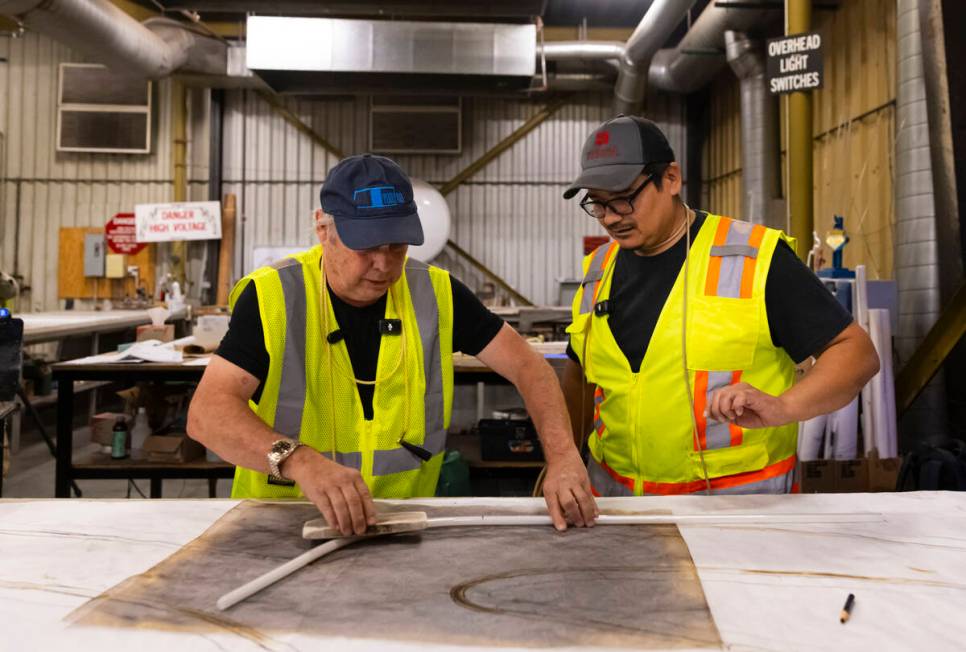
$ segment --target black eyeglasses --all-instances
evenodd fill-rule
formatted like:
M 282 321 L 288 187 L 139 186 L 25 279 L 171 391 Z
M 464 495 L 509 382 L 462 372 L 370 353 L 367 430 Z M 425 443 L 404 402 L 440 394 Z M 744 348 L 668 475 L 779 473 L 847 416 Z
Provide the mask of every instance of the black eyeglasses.
M 596 219 L 603 219 L 608 209 L 615 214 L 622 216 L 631 214 L 634 210 L 633 201 L 653 179 L 655 175 L 650 175 L 633 191 L 630 194 L 605 201 L 591 199 L 589 195 L 585 196 L 579 205 L 587 214 Z

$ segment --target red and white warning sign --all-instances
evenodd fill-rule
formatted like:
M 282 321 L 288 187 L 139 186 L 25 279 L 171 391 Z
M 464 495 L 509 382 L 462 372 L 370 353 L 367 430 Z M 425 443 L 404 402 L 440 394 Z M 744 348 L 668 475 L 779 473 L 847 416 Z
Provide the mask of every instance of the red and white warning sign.
M 118 213 L 105 224 L 105 235 L 109 249 L 116 254 L 137 254 L 146 247 L 146 243 L 139 243 L 136 238 L 135 213 Z
M 136 237 L 138 242 L 160 242 L 184 240 L 205 240 L 221 238 L 221 223 L 220 204 L 217 200 L 203 202 L 185 202 L 161 204 L 139 204 L 135 206 Z

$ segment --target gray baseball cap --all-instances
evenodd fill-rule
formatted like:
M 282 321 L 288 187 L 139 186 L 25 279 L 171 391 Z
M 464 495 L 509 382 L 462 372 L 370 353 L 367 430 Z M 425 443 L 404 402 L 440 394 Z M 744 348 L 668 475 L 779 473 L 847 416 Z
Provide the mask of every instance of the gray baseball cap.
M 581 156 L 581 173 L 562 196 L 569 200 L 582 189 L 601 190 L 615 192 L 627 189 L 648 163 L 669 163 L 675 160 L 674 153 L 663 133 L 654 122 L 640 117 L 621 115 L 602 124 L 586 139 Z

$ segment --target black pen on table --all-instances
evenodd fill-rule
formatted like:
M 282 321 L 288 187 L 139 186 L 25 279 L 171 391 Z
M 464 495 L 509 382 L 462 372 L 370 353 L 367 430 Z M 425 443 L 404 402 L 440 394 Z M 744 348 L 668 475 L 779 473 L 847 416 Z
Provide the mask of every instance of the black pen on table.
M 855 595 L 850 593 L 848 596 L 843 608 L 840 613 L 840 622 L 843 624 L 849 620 L 854 603 L 855 599 Z

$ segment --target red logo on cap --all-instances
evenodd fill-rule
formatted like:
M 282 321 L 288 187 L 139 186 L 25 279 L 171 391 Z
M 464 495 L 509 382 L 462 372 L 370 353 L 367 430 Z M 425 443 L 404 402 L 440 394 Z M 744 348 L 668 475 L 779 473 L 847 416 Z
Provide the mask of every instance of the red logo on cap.
M 609 131 L 603 131 L 599 132 L 595 135 L 595 145 L 599 146 L 609 144 Z

